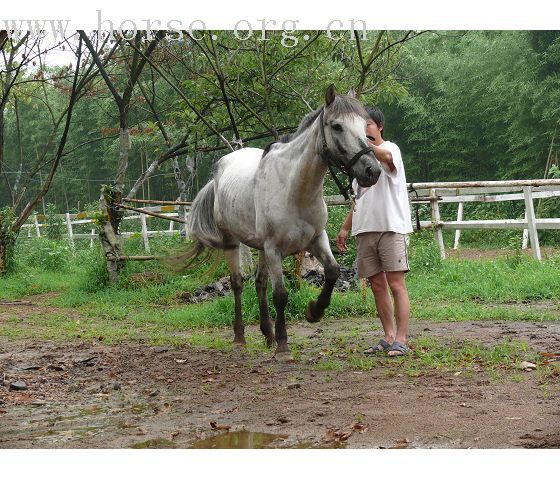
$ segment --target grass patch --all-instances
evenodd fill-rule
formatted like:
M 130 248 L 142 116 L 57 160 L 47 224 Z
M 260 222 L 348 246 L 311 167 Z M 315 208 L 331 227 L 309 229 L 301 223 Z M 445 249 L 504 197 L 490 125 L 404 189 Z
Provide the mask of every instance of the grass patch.
M 518 370 L 519 362 L 529 361 L 537 364 L 543 383 L 559 375 L 560 369 L 543 363 L 538 354 L 527 346 L 524 342 L 508 340 L 493 346 L 485 346 L 480 342 L 460 340 L 452 340 L 445 342 L 435 337 L 422 335 L 410 342 L 412 350 L 409 355 L 392 358 L 383 355 L 375 356 L 366 356 L 356 352 L 351 344 L 340 342 L 329 342 L 330 348 L 321 350 L 321 356 L 315 361 L 315 367 L 319 370 L 357 370 L 368 371 L 380 366 L 384 368 L 384 374 L 388 377 L 403 374 L 411 378 L 441 373 L 450 373 L 470 377 L 483 373 L 488 374 L 492 380 L 502 379 L 506 374 L 515 381 L 522 381 L 524 377 Z

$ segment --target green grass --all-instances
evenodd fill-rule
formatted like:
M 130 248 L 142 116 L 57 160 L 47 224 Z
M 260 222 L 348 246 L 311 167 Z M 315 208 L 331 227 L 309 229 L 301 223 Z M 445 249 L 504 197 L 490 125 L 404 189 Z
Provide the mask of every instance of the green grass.
M 234 303 L 232 294 L 200 304 L 182 304 L 180 296 L 228 273 L 224 263 L 210 278 L 204 278 L 208 264 L 183 274 L 171 273 L 156 262 L 132 262 L 127 264 L 120 283 L 114 286 L 107 286 L 102 253 L 98 247 L 78 246 L 75 255 L 52 271 L 57 255 L 67 255 L 67 250 L 61 245 L 50 252 L 48 248 L 52 241 L 34 250 L 40 240 L 18 242 L 17 273 L 0 278 L 0 297 L 6 299 L 32 298 L 38 294 L 52 294 L 42 298 L 41 303 L 52 308 L 52 315 L 27 317 L 23 322 L 8 320 L 1 325 L 0 334 L 16 337 L 69 338 L 101 338 L 109 342 L 144 339 L 158 343 L 186 343 L 187 333 L 232 325 L 234 314 Z M 560 321 L 560 257 L 549 258 L 540 263 L 519 254 L 495 260 L 441 260 L 429 231 L 411 237 L 410 257 L 413 270 L 407 277 L 413 318 L 434 321 L 506 320 L 517 321 Z M 334 293 L 325 318 L 376 316 L 372 292 L 368 289 L 363 292 Z M 307 303 L 318 296 L 319 289 L 305 284 L 297 290 L 288 270 L 287 278 L 290 295 L 286 313 L 288 322 L 302 320 Z M 253 280 L 248 280 L 243 295 L 243 310 L 246 323 L 258 323 L 258 304 Z M 157 255 L 179 244 L 179 238 L 153 239 L 152 248 Z M 157 272 L 161 279 L 161 284 L 133 282 L 134 275 L 145 271 Z M 141 253 L 141 239 L 128 239 L 125 250 L 130 254 Z M 306 346 L 295 346 L 294 356 L 301 355 Z M 368 368 L 369 364 L 356 358 L 356 363 Z M 274 316 L 271 295 L 269 291 L 270 313 Z M 357 338 L 360 331 L 344 332 Z M 49 260 L 41 264 L 41 256 L 47 255 Z

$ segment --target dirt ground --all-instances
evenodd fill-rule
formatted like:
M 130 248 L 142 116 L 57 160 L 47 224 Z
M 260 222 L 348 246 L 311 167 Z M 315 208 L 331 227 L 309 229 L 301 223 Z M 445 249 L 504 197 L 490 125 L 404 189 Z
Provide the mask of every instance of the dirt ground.
M 318 448 L 324 447 L 367 448 L 560 448 L 560 401 L 558 384 L 546 393 L 538 382 L 538 371 L 522 372 L 521 380 L 504 379 L 497 381 L 483 372 L 469 378 L 457 372 L 430 372 L 414 378 L 402 373 L 388 376 L 392 359 L 384 356 L 372 370 L 324 371 L 308 360 L 281 364 L 266 354 L 240 349 L 224 351 L 188 346 L 178 348 L 129 343 L 109 346 L 96 342 L 66 343 L 31 340 L 12 340 L 0 336 L 0 448 L 157 448 L 265 447 Z M 477 339 L 490 346 L 510 338 L 522 340 L 537 351 L 560 352 L 560 323 L 485 322 L 433 323 L 412 321 L 411 337 L 427 333 L 439 339 Z M 290 339 L 303 339 L 313 346 L 330 345 L 337 333 L 360 325 L 364 333 L 358 341 L 366 344 L 379 337 L 380 329 L 371 326 L 371 319 L 345 319 L 314 324 L 298 324 L 289 326 Z M 26 391 L 9 390 L 9 384 L 19 380 L 27 383 Z M 229 339 L 232 334 L 228 327 L 214 333 Z M 257 335 L 257 326 L 248 327 L 249 335 Z M 3 308 L 22 309 L 30 307 L 13 306 Z

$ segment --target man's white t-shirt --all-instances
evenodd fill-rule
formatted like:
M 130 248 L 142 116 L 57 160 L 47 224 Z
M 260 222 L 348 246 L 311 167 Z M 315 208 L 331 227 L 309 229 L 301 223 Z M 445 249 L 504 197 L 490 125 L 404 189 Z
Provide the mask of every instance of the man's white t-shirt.
M 399 147 L 390 141 L 384 141 L 379 147 L 390 151 L 392 155 L 395 169 L 392 173 L 385 162 L 379 162 L 382 168 L 381 174 L 376 184 L 367 188 L 360 187 L 355 179 L 351 183 L 356 196 L 356 203 L 352 218 L 352 235 L 368 232 L 382 232 L 389 231 L 403 234 L 407 234 L 413 231 L 411 219 L 409 200 L 407 189 L 405 172 Z

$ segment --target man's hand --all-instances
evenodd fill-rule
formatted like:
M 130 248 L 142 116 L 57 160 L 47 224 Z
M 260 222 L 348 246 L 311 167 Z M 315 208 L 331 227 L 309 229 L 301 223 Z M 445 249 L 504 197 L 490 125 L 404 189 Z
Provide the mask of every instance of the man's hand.
M 368 142 L 372 149 L 377 160 L 380 162 L 386 163 L 388 165 L 390 172 L 394 172 L 396 168 L 393 162 L 393 158 L 391 153 L 388 149 L 383 149 L 369 141 Z
M 347 242 L 349 231 L 344 229 L 341 229 L 338 235 L 336 240 L 337 246 L 342 253 L 343 251 L 343 253 L 347 251 Z

